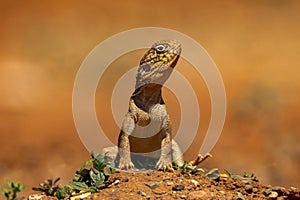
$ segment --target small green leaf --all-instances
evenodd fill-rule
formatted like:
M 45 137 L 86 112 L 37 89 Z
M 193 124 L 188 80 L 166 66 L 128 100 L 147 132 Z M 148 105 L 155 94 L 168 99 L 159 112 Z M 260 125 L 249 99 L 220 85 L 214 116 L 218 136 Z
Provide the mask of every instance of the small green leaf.
M 186 160 L 181 168 L 183 168 L 183 169 L 187 167 L 188 166 L 188 162 L 187 164 Z
M 105 179 L 105 175 L 102 173 L 94 173 L 91 169 L 90 174 L 90 176 L 93 181 L 94 182 L 96 187 L 97 187 L 101 184 L 104 183 Z
M 79 173 L 78 175 L 76 171 L 75 177 L 73 178 L 73 182 L 74 181 L 78 182 L 81 178 L 82 177 Z
M 96 154 L 95 157 L 96 160 L 98 160 L 103 163 L 105 160 L 103 155 L 101 154 Z
M 95 193 L 99 191 L 98 190 L 97 187 L 93 186 L 92 186 L 89 188 L 91 193 Z
M 81 167 L 79 171 L 80 172 L 83 170 L 95 160 L 92 158 L 90 159 L 84 163 Z
M 9 193 L 5 193 L 4 196 L 9 199 L 9 198 L 11 194 L 11 192 L 7 192 Z
M 106 165 L 105 163 L 100 161 L 101 160 L 95 159 L 93 163 L 93 167 L 99 171 L 102 171 Z
M 105 178 L 104 174 L 101 173 L 100 176 L 102 177 L 98 180 L 100 181 L 95 182 L 95 186 L 98 187 L 105 182 Z
M 9 188 L 13 188 L 13 182 L 9 181 L 7 181 L 7 184 Z
M 82 182 L 78 182 L 72 181 L 69 185 L 69 186 L 71 189 L 80 191 L 88 189 L 88 185 L 86 183 Z
M 14 200 L 23 199 L 21 198 L 17 198 L 17 194 L 24 189 L 24 185 L 23 185 L 19 183 L 15 183 L 11 181 L 7 181 L 7 184 L 8 188 L 2 187 L 1 188 L 1 193 L 5 196 L 7 200 Z
M 55 196 L 59 199 L 64 199 L 69 196 L 72 192 L 72 189 L 70 187 L 66 186 L 64 186 L 64 187 L 56 191 Z
M 61 179 L 59 178 L 55 178 L 57 179 L 52 180 L 54 179 L 48 179 L 44 181 L 45 182 L 39 184 L 40 187 L 37 188 L 33 187 L 32 189 L 36 191 L 40 191 L 45 193 L 45 194 L 50 196 L 54 196 L 56 191 L 61 188 L 60 187 L 60 186 L 55 184 Z
M 1 191 L 3 195 L 11 193 L 9 191 L 9 190 L 3 187 L 1 187 Z
M 24 185 L 17 183 L 13 183 L 12 186 L 13 184 L 13 188 L 12 188 L 15 193 L 21 192 L 25 187 L 24 186 Z
M 76 177 L 75 177 L 77 181 L 81 181 L 81 180 L 85 179 L 85 176 L 86 178 L 89 174 L 90 169 L 89 171 L 89 169 L 82 169 L 81 171 L 77 171 L 76 173 Z

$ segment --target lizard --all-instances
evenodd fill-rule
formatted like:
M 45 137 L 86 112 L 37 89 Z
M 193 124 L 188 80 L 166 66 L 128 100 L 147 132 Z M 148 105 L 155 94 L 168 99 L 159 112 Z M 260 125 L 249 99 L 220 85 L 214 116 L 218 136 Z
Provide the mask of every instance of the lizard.
M 129 108 L 123 120 L 122 125 L 118 139 L 118 147 L 104 148 L 103 153 L 111 160 L 119 159 L 119 169 L 135 169 L 135 166 L 131 159 L 131 153 L 135 151 L 134 149 L 139 149 L 145 152 L 160 152 L 155 168 L 159 170 L 172 170 L 172 160 L 179 166 L 182 166 L 184 163 L 181 150 L 175 140 L 172 139 L 172 127 L 170 117 L 167 111 L 165 103 L 162 96 L 162 87 L 171 74 L 179 59 L 182 49 L 180 43 L 174 40 L 162 40 L 153 44 L 149 50 L 144 55 L 141 60 L 137 71 L 136 78 L 135 90 L 132 94 L 129 101 Z M 188 163 L 191 165 L 197 165 L 211 155 L 199 156 L 194 160 Z

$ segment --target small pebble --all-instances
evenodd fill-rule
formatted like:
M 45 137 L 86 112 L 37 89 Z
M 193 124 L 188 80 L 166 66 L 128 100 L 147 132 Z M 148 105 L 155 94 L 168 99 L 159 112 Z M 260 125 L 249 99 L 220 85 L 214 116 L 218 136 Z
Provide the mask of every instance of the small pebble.
M 207 177 L 213 180 L 218 181 L 220 178 L 220 173 L 218 169 L 216 168 L 215 168 L 211 170 L 207 173 L 206 172 L 206 177 Z
M 173 189 L 171 190 L 176 191 L 180 191 L 184 189 L 184 186 L 182 185 L 177 185 L 171 188 Z
M 170 177 L 167 177 L 163 178 L 163 181 L 167 181 L 170 180 Z
M 263 190 L 265 191 L 263 192 L 265 196 L 269 196 L 271 194 L 272 190 L 273 189 L 265 189 L 267 190 Z
M 247 184 L 252 181 L 250 180 L 243 180 L 241 181 L 245 184 Z
M 124 182 L 128 182 L 130 180 L 127 178 L 125 178 L 121 181 Z
M 32 194 L 34 195 L 30 195 L 28 198 L 28 200 L 42 200 L 45 195 L 43 194 Z
M 158 187 L 159 183 L 160 184 L 159 182 L 151 181 L 150 182 L 146 182 L 145 185 L 152 189 L 156 189 L 154 188 Z
M 251 185 L 246 185 L 245 187 L 245 191 L 250 194 L 251 193 L 253 192 L 253 186 Z
M 274 191 L 272 191 L 270 195 L 267 197 L 272 198 L 277 198 L 278 197 L 278 193 Z
M 180 198 L 183 199 L 187 199 L 187 196 L 185 195 L 181 195 Z
M 205 169 L 201 168 L 197 168 L 196 171 L 198 172 L 205 173 L 207 171 Z
M 200 183 L 197 181 L 193 179 L 189 181 L 191 182 L 191 183 L 198 187 L 200 186 Z
M 237 193 L 237 198 L 235 199 L 240 200 L 245 200 L 245 198 L 242 193 L 238 192 Z
M 148 195 L 144 192 L 138 191 L 137 194 L 138 194 L 145 197 L 146 196 Z
M 109 188 L 120 183 L 120 180 L 115 180 L 113 183 L 107 186 Z
M 168 187 L 169 186 L 174 185 L 174 183 L 172 182 L 167 182 Z
M 298 189 L 294 187 L 289 188 L 294 191 L 296 191 Z
M 222 190 L 221 190 L 218 192 L 222 194 L 222 195 L 226 194 L 226 192 Z

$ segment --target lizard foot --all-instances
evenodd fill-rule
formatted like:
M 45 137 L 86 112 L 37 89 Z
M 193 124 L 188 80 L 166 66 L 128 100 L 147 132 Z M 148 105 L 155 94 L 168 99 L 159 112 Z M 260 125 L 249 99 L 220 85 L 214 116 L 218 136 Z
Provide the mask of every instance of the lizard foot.
M 127 159 L 121 159 L 120 158 L 119 169 L 126 170 L 135 170 L 134 164 L 132 163 L 130 159 L 129 160 Z
M 188 165 L 192 166 L 196 166 L 203 162 L 205 160 L 210 157 L 211 157 L 213 156 L 209 153 L 207 153 L 203 156 L 199 154 L 196 159 L 189 162 Z
M 160 170 L 165 171 L 173 172 L 174 170 L 172 166 L 171 161 L 167 161 L 167 159 L 161 159 L 157 162 L 156 167 L 156 169 Z

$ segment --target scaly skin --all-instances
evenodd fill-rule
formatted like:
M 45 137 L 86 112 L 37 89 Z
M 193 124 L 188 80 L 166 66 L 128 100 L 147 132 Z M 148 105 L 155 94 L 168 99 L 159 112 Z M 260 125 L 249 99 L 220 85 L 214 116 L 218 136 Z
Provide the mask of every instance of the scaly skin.
M 137 72 L 135 90 L 130 99 L 129 104 L 129 109 L 124 118 L 118 140 L 118 147 L 110 147 L 103 149 L 103 152 L 109 160 L 114 160 L 119 158 L 119 168 L 127 170 L 136 169 L 131 159 L 131 152 L 138 152 L 140 154 L 159 151 L 160 153 L 155 167 L 160 170 L 172 170 L 171 162 L 174 160 L 177 165 L 181 166 L 184 162 L 182 157 L 182 153 L 178 145 L 172 138 L 172 128 L 170 118 L 167 112 L 166 107 L 161 94 L 161 89 L 166 80 L 168 79 L 180 56 L 181 50 L 181 45 L 177 42 L 173 40 L 164 40 L 155 43 L 145 54 L 141 60 Z M 190 162 L 191 165 L 197 165 L 203 160 L 201 154 L 195 160 Z M 159 143 L 158 148 L 154 145 Z M 142 138 L 140 142 L 137 138 Z
M 176 161 L 179 166 L 184 163 L 181 155 L 178 159 L 178 156 L 181 152 L 178 146 L 172 139 L 172 132 L 170 119 L 165 106 L 161 93 L 161 88 L 170 75 L 178 60 L 181 52 L 181 46 L 178 42 L 170 40 L 164 40 L 156 43 L 148 50 L 141 60 L 137 73 L 135 90 L 130 99 L 129 110 L 124 119 L 119 137 L 118 143 L 119 151 L 118 151 L 120 159 L 119 164 L 119 169 L 134 169 L 134 165 L 131 160 L 130 153 L 131 149 L 130 144 L 130 139 L 132 135 L 142 137 L 144 137 L 142 129 L 136 127 L 147 127 L 147 134 L 154 135 L 159 134 L 160 145 L 160 156 L 156 165 L 156 169 L 165 170 L 170 169 L 173 158 L 172 152 L 175 152 L 177 157 Z M 161 128 L 156 130 L 150 126 L 151 121 L 152 122 Z M 151 139 L 144 144 L 151 145 Z M 175 143 L 173 146 L 177 149 L 172 150 L 172 143 Z

